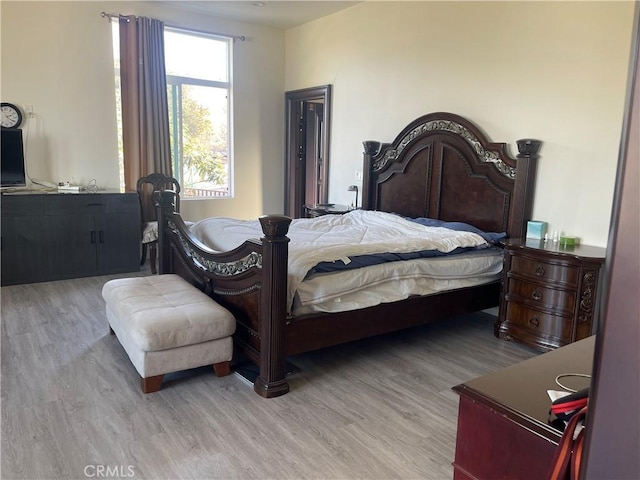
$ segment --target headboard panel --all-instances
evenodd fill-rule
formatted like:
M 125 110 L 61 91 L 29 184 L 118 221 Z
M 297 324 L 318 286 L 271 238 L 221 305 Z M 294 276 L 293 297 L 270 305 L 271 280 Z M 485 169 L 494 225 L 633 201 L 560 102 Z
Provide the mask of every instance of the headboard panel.
M 530 219 L 537 153 L 541 143 L 536 140 L 522 140 L 518 142 L 520 153 L 517 160 L 508 155 L 505 143 L 491 143 L 475 125 L 460 116 L 449 113 L 432 113 L 419 118 L 408 125 L 390 145 L 369 141 L 365 142 L 364 165 L 363 208 L 391 212 L 413 217 L 427 217 L 469 223 L 486 231 L 506 231 L 510 237 L 520 237 L 526 234 L 526 221 Z

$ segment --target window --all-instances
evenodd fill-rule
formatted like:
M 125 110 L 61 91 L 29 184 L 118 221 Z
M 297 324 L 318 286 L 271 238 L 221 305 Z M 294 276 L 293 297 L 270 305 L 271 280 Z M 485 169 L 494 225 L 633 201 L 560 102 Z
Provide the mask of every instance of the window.
M 232 39 L 212 35 L 165 27 L 165 58 L 173 174 L 181 184 L 183 197 L 232 197 L 232 162 L 230 122 L 231 102 L 231 57 Z M 116 72 L 116 94 L 119 120 L 120 114 L 118 25 L 115 21 L 113 25 Z M 122 159 L 121 134 L 121 122 L 119 121 L 120 154 Z M 121 185 L 125 174 L 121 165 Z
M 172 153 L 174 175 L 179 181 L 186 197 L 229 197 L 232 173 L 229 136 L 231 87 L 230 74 L 230 61 L 231 39 L 165 28 L 165 54 Z

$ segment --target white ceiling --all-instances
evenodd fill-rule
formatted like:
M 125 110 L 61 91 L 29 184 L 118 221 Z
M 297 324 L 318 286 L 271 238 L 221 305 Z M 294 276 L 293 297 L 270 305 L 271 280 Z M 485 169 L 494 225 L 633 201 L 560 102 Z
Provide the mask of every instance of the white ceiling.
M 200 14 L 206 14 L 227 19 L 283 29 L 288 29 L 329 15 L 357 4 L 359 1 L 308 0 L 304 1 L 278 1 L 260 0 L 246 1 L 242 0 L 232 1 L 176 1 L 162 0 L 163 4 Z

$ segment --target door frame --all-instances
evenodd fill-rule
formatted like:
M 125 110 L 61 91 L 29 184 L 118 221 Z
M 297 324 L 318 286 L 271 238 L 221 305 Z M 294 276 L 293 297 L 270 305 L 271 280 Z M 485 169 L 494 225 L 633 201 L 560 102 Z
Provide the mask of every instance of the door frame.
M 322 147 L 324 154 L 321 172 L 323 180 L 319 193 L 320 202 L 326 202 L 328 197 L 329 149 L 330 144 L 331 96 L 331 84 L 285 92 L 285 132 L 286 136 L 285 147 L 285 175 L 284 214 L 294 217 L 303 217 L 302 199 L 299 193 L 301 188 L 296 188 L 296 166 L 299 162 L 297 145 L 299 126 L 299 120 L 296 114 L 296 106 L 303 102 L 321 101 L 324 105 L 324 127 L 322 131 Z

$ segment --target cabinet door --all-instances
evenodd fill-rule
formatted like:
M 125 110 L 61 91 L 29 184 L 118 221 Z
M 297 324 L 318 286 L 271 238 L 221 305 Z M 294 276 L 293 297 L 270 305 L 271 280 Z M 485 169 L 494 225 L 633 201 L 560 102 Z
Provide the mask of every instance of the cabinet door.
M 16 216 L 2 217 L 1 258 L 1 273 L 2 285 L 12 285 L 47 280 L 47 269 L 45 239 L 47 234 L 43 226 L 44 216 Z
M 140 270 L 140 227 L 137 210 L 133 212 L 113 213 L 96 216 L 96 227 L 98 242 L 98 254 L 97 259 L 98 270 L 100 274 L 128 272 Z
M 97 273 L 97 248 L 98 238 L 93 214 L 77 214 L 73 215 L 55 215 L 46 217 L 48 261 L 48 269 L 51 279 L 71 278 L 94 275 Z

